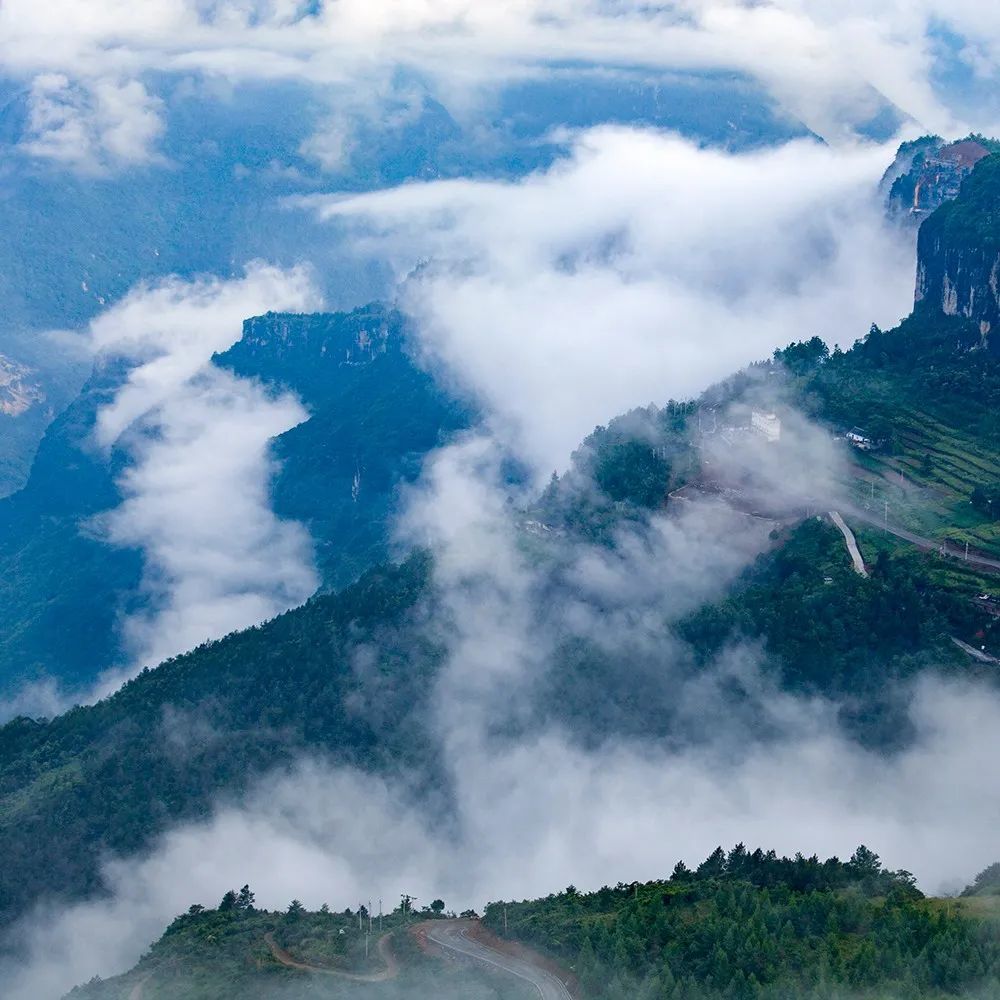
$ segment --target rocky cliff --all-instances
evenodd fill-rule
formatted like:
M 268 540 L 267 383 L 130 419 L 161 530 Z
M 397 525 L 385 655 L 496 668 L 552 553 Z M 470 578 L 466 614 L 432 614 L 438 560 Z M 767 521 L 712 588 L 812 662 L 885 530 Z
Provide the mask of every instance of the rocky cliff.
M 1000 353 L 1000 154 L 994 154 L 981 160 L 964 183 L 957 199 L 943 205 L 924 221 L 918 234 L 916 291 L 915 298 L 918 307 L 949 315 L 965 317 L 978 325 L 982 345 Z

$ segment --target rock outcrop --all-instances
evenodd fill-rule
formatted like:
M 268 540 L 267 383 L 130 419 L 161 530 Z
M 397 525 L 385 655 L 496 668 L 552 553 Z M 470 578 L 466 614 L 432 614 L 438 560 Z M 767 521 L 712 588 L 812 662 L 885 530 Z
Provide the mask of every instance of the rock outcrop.
M 887 206 L 893 216 L 919 223 L 944 204 L 956 198 L 964 181 L 979 162 L 990 154 L 990 149 L 985 140 L 974 137 L 946 144 L 937 137 L 924 137 L 900 147 L 896 160 L 883 180 L 883 186 L 891 179 Z
M 938 208 L 921 226 L 918 237 L 915 300 L 918 307 L 968 319 L 978 326 L 982 345 L 1000 353 L 1000 153 L 981 159 L 963 185 L 959 196 Z

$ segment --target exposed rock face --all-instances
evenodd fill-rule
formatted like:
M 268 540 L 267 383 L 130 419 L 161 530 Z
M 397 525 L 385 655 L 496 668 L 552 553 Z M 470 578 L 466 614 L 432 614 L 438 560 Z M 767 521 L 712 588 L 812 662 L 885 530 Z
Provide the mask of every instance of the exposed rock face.
M 982 345 L 1000 353 L 1000 154 L 983 159 L 964 185 L 958 198 L 940 208 L 924 222 L 919 231 L 917 253 L 918 260 L 915 301 L 924 308 L 971 320 L 978 326 Z
M 918 224 L 942 205 L 956 198 L 964 181 L 980 161 L 989 155 L 990 151 L 981 141 L 971 138 L 947 144 L 934 137 L 926 137 L 903 146 L 883 182 L 892 179 L 888 200 L 889 211 L 895 216 L 907 218 Z

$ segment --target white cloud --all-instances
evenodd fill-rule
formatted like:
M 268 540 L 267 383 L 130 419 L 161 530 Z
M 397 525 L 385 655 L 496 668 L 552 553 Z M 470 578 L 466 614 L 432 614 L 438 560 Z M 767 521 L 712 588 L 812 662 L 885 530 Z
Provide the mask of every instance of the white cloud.
M 32 83 L 28 100 L 29 122 L 20 147 L 34 157 L 51 160 L 87 173 L 96 173 L 115 168 L 149 163 L 158 160 L 154 146 L 164 130 L 161 101 L 148 93 L 143 84 L 135 80 L 123 82 L 107 79 L 90 80 L 86 85 L 73 84 L 65 75 L 56 73 L 38 75 Z
M 447 0 L 340 0 L 323 4 L 316 16 L 303 17 L 294 2 L 157 0 L 137 6 L 116 0 L 93 0 L 82 13 L 80 5 L 64 0 L 40 7 L 29 0 L 7 0 L 0 12 L 0 62 L 17 75 L 59 71 L 73 76 L 138 75 L 146 71 L 201 72 L 243 79 L 296 78 L 323 84 L 348 82 L 358 89 L 393 65 L 417 69 L 448 90 L 469 92 L 557 63 L 663 70 L 737 70 L 760 80 L 789 112 L 832 139 L 872 113 L 874 87 L 929 129 L 961 130 L 963 109 L 944 106 L 930 84 L 937 57 L 929 32 L 939 23 L 970 41 L 963 57 L 978 73 L 994 72 L 1000 63 L 1000 19 L 982 4 L 936 2 L 831 4 L 825 0 L 779 0 L 761 5 L 728 0 L 679 0 L 673 3 L 606 3 L 599 0 Z
M 277 520 L 270 510 L 269 483 L 274 470 L 268 451 L 270 439 L 307 418 L 302 406 L 291 396 L 272 397 L 258 384 L 212 367 L 211 356 L 239 340 L 243 318 L 272 310 L 304 311 L 320 305 L 306 270 L 286 271 L 252 264 L 242 279 L 169 280 L 135 289 L 126 298 L 93 321 L 90 333 L 95 350 L 105 359 L 126 359 L 135 365 L 112 401 L 99 411 L 94 435 L 103 448 L 117 442 L 133 460 L 118 482 L 125 501 L 98 521 L 110 542 L 141 548 L 145 559 L 144 589 L 150 607 L 125 623 L 136 666 L 152 664 L 204 641 L 259 622 L 305 600 L 317 587 L 310 540 L 301 525 Z M 113 689 L 122 678 L 118 673 L 104 680 L 98 694 Z
M 324 218 L 352 221 L 359 247 L 392 258 L 401 277 L 420 264 L 405 289 L 404 302 L 420 324 L 423 345 L 477 393 L 515 447 L 545 470 L 563 466 L 570 450 L 598 423 L 639 403 L 687 397 L 749 361 L 769 355 L 774 346 L 819 334 L 832 343 L 849 344 L 866 333 L 872 320 L 889 326 L 910 311 L 913 280 L 912 245 L 885 221 L 874 191 L 890 151 L 877 148 L 832 149 L 806 140 L 759 153 L 735 155 L 700 148 L 672 135 L 605 127 L 579 136 L 571 157 L 542 173 L 511 183 L 459 181 L 417 184 L 355 197 L 307 199 Z

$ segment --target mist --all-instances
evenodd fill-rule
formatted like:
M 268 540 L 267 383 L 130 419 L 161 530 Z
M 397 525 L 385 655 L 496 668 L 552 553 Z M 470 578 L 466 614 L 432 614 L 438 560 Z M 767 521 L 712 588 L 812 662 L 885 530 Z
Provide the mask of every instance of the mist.
M 281 909 L 294 897 L 312 908 L 353 906 L 357 899 L 444 898 L 453 909 L 480 908 L 491 899 L 541 896 L 571 883 L 583 889 L 666 876 L 679 858 L 695 865 L 717 845 L 744 844 L 846 858 L 860 842 L 876 848 L 889 866 L 913 870 L 927 891 L 954 890 L 993 859 L 1000 798 L 995 768 L 1000 696 L 994 688 L 926 674 L 907 688 L 914 738 L 897 754 L 865 749 L 840 728 L 835 700 L 785 693 L 754 644 L 731 645 L 703 669 L 691 671 L 689 654 L 670 626 L 689 611 L 722 595 L 740 570 L 771 543 L 761 525 L 718 502 L 692 503 L 622 527 L 611 547 L 560 535 L 540 554 L 502 477 L 502 447 L 480 432 L 434 454 L 408 499 L 398 530 L 402 541 L 419 538 L 435 552 L 433 615 L 418 626 L 448 651 L 432 692 L 427 723 L 442 752 L 443 775 L 435 793 L 420 793 L 406 768 L 378 775 L 335 766 L 315 756 L 262 778 L 245 799 L 221 799 L 209 820 L 174 828 L 147 855 L 106 861 L 107 897 L 66 907 L 44 906 L 21 923 L 12 942 L 25 961 L 4 971 L 10 997 L 52 997 L 76 982 L 125 970 L 173 916 L 197 902 L 213 907 L 228 887 L 250 882 L 261 906 Z M 593 695 L 642 697 L 645 720 L 664 712 L 663 730 L 603 729 L 596 715 L 591 735 L 572 715 L 556 713 L 544 689 L 567 637 L 584 637 L 615 653 L 603 675 L 579 683 Z M 836 472 L 837 451 L 817 447 L 801 477 Z M 767 485 L 780 493 L 785 469 L 775 465 Z M 736 711 L 728 694 L 736 684 L 749 707 Z M 803 422 L 802 435 L 823 433 Z
M 115 670 L 98 684 L 98 696 L 112 692 L 127 676 L 207 640 L 257 623 L 304 601 L 318 586 L 310 539 L 302 525 L 277 520 L 270 510 L 269 485 L 274 469 L 269 450 L 272 438 L 308 418 L 300 402 L 286 394 L 275 396 L 251 380 L 238 378 L 211 365 L 212 354 L 226 350 L 241 337 L 243 317 L 273 310 L 303 311 L 318 308 L 319 299 L 305 270 L 285 272 L 262 265 L 251 265 L 241 280 L 170 281 L 136 290 L 92 323 L 91 338 L 103 362 L 124 358 L 137 362 L 112 401 L 98 412 L 95 435 L 100 446 L 118 443 L 132 459 L 118 483 L 125 500 L 99 521 L 109 543 L 140 548 L 144 552 L 144 609 L 122 624 L 133 664 L 124 672 Z
M 886 221 L 875 188 L 893 153 L 883 146 L 834 149 L 804 140 L 761 152 L 735 155 L 698 146 L 672 134 L 621 128 L 600 128 L 576 135 L 569 157 L 517 183 L 450 181 L 415 184 L 359 196 L 314 196 L 298 202 L 324 218 L 349 224 L 356 245 L 391 260 L 403 284 L 402 303 L 415 319 L 429 363 L 441 365 L 481 400 L 492 421 L 492 431 L 546 475 L 564 464 L 570 452 L 595 425 L 636 405 L 692 397 L 711 383 L 793 341 L 818 336 L 847 347 L 875 322 L 889 329 L 911 310 L 913 291 L 913 250 L 909 239 Z

